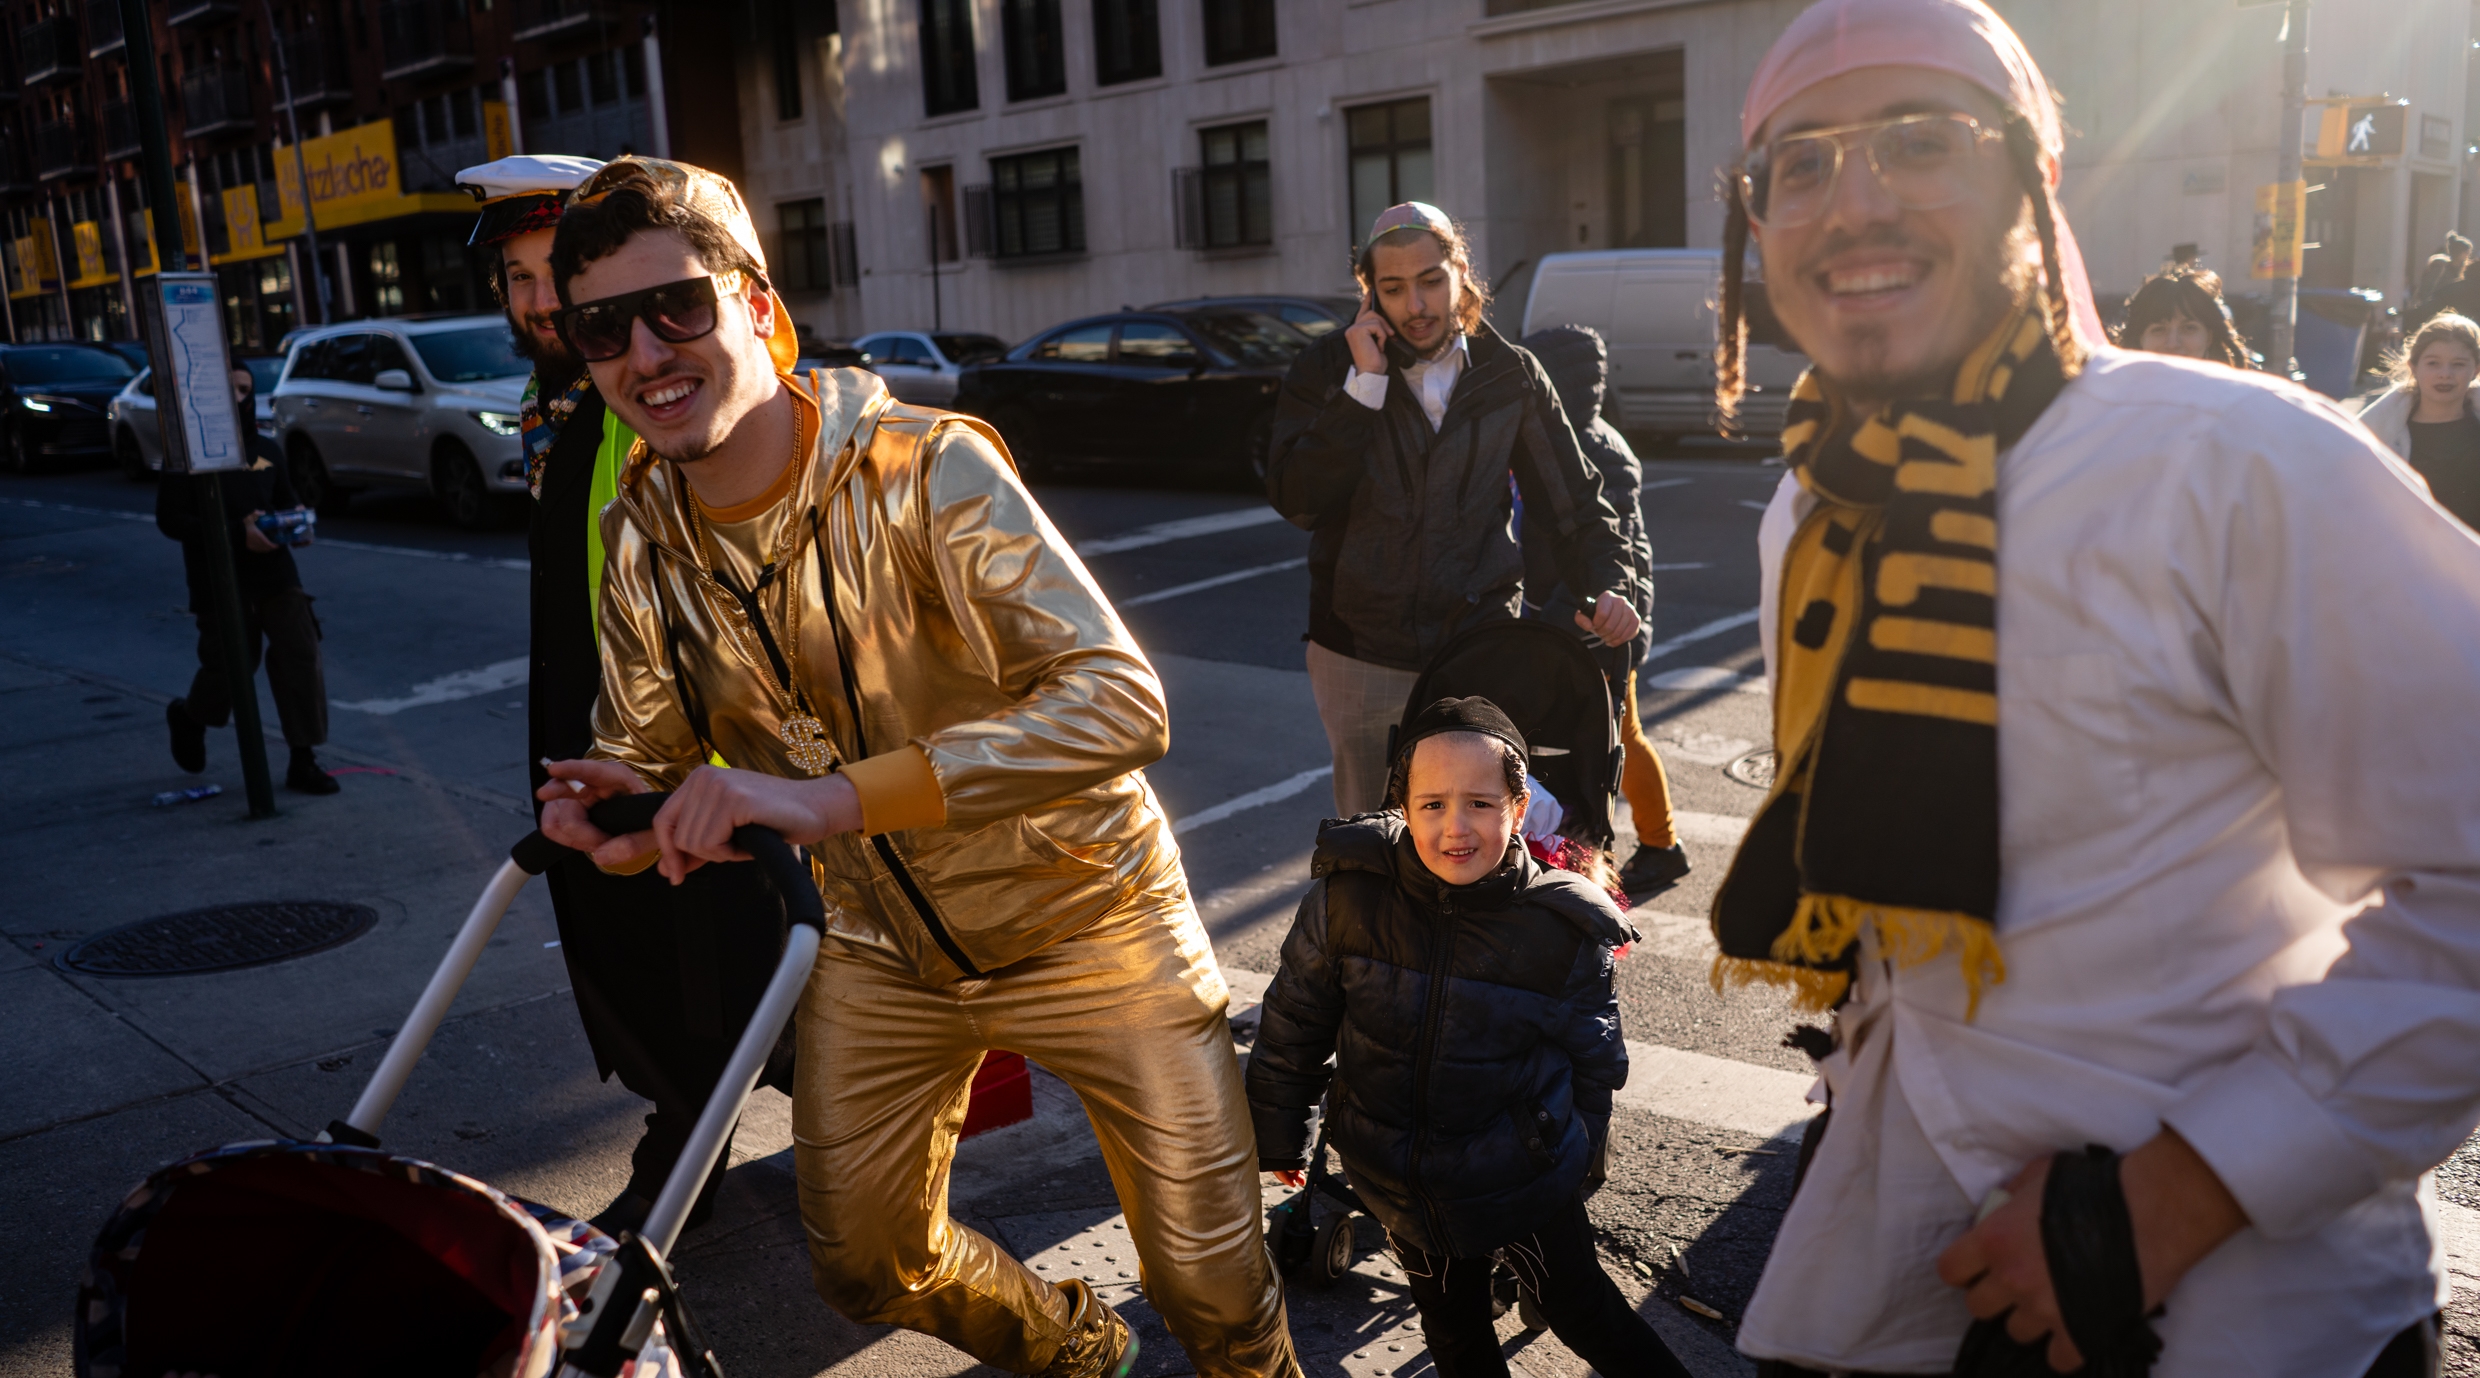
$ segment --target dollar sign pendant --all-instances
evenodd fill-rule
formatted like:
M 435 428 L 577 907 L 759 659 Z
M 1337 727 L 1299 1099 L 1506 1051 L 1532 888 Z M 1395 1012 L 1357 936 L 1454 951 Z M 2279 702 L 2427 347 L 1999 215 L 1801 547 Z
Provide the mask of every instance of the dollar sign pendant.
M 787 745 L 789 761 L 815 778 L 831 773 L 834 761 L 834 751 L 831 743 L 825 739 L 823 726 L 819 720 L 806 714 L 795 714 L 785 718 L 779 727 L 779 737 Z

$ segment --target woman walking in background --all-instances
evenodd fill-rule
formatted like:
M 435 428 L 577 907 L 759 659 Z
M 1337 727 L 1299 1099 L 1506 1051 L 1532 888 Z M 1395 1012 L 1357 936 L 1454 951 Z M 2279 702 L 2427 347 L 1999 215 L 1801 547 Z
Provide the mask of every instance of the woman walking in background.
M 2468 527 L 2480 528 L 2480 408 L 2475 408 L 2474 381 L 2480 370 L 2480 323 L 2454 313 L 2438 315 L 2423 325 L 2392 368 L 2394 385 L 2360 412 L 2360 421 L 2425 479 L 2434 500 Z
M 2117 341 L 2121 347 L 2217 362 L 2243 370 L 2251 367 L 2250 351 L 2233 324 L 2222 296 L 2220 279 L 2212 271 L 2183 264 L 2149 278 L 2129 300 Z

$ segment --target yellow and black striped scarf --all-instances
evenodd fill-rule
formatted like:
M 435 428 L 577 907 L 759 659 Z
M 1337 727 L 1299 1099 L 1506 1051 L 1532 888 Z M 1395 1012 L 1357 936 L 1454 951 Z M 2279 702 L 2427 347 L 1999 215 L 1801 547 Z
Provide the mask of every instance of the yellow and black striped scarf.
M 1783 435 L 1788 463 L 1817 501 L 1784 556 L 1776 661 L 1775 738 L 1783 765 L 1713 904 L 1716 988 L 1759 981 L 1791 986 L 1802 1008 L 1829 1010 L 1845 996 L 1864 926 L 1874 928 L 1879 954 L 1907 966 L 1955 951 L 1976 1008 L 1983 988 L 2004 981 L 2004 962 L 1992 932 L 1999 878 L 1996 638 L 1996 457 L 2030 427 L 2065 382 L 2038 304 L 2013 317 L 1964 361 L 1950 397 L 1899 402 L 1855 425 L 1811 371 L 1794 390 Z

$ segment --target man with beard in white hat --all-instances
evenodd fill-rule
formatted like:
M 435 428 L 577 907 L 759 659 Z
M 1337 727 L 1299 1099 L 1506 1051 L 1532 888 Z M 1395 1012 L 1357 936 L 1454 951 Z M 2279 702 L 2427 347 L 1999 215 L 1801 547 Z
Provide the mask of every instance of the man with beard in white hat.
M 574 858 L 546 874 L 571 985 L 599 1071 L 652 1103 L 626 1188 L 595 1219 L 609 1230 L 636 1228 L 650 1211 L 771 971 L 781 932 L 780 904 L 747 867 L 720 868 L 696 878 L 694 892 L 683 896 L 654 875 L 612 875 Z M 605 164 L 568 155 L 518 155 L 460 171 L 457 182 L 481 203 L 469 247 L 490 255 L 490 282 L 508 317 L 516 352 L 536 365 L 521 406 L 520 425 L 532 509 L 529 539 L 531 599 L 527 754 L 536 788 L 549 779 L 540 763 L 582 756 L 590 746 L 602 675 L 595 623 L 605 561 L 598 515 L 610 501 L 635 435 L 605 406 L 584 363 L 560 336 L 550 257 L 557 226 L 571 193 Z M 688 1217 L 692 1228 L 710 1218 L 722 1178 L 721 1163 Z M 769 1067 L 767 1081 L 789 1092 L 788 1055 Z
M 2272 1378 L 2434 1374 L 2440 1278 L 2428 1175 L 2480 1121 L 2480 738 L 2467 724 L 2480 669 L 2480 547 L 2379 443 L 2324 400 L 2262 375 L 2105 346 L 2056 192 L 2062 143 L 2056 98 L 2014 32 L 1976 0 L 1827 0 L 1795 20 L 1762 62 L 1748 96 L 1724 242 L 1722 404 L 1739 394 L 1741 262 L 1753 234 L 1775 314 L 1815 366 L 1794 394 L 1784 436 L 1790 470 L 1761 528 L 1764 629 L 1783 767 L 1714 904 L 1718 979 L 1780 982 L 1835 1023 L 1821 1073 L 1832 1104 L 1736 1340 L 1769 1373 L 2146 1373 Z

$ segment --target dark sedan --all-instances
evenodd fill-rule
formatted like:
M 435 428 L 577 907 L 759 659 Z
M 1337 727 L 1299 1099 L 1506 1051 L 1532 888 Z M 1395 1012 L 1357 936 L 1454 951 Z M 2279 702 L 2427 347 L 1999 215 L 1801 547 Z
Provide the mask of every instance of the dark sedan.
M 1041 475 L 1072 466 L 1141 467 L 1166 477 L 1213 477 L 1262 486 L 1276 400 L 1283 376 L 1309 338 L 1268 314 L 1221 306 L 1169 311 L 1129 312 L 1074 321 L 1039 334 L 996 360 L 967 367 L 959 381 L 954 407 L 990 420 L 1028 475 Z
M 0 429 L 0 458 L 12 472 L 26 473 L 50 459 L 78 459 L 110 455 L 112 446 L 106 415 L 111 401 L 137 373 L 124 356 L 105 345 L 67 342 L 0 346 Z
M 1334 294 L 1267 294 L 1195 298 L 1147 305 L 1146 311 L 1182 311 L 1205 308 L 1236 308 L 1273 316 L 1312 339 L 1336 329 L 1348 326 L 1360 310 L 1361 300 L 1354 296 Z

